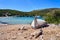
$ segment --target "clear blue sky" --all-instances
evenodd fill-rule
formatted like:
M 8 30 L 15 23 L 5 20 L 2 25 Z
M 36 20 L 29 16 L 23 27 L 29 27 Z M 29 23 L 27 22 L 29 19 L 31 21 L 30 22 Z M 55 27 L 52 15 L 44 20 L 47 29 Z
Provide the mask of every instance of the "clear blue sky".
M 60 8 L 60 0 L 0 0 L 0 9 L 13 9 L 23 11 L 30 11 L 39 9 L 52 8 Z

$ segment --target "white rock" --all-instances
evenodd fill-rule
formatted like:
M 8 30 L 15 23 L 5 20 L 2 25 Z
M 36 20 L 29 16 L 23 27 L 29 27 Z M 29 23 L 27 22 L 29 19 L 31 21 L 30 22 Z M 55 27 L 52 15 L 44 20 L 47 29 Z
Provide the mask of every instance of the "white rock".
M 23 26 L 19 29 L 23 30 L 25 26 Z
M 40 26 L 42 26 L 42 25 L 46 25 L 46 21 L 41 19 L 36 19 L 36 21 L 34 20 L 32 22 L 31 26 L 32 26 L 32 28 L 39 28 Z M 37 21 L 37 22 L 36 22 Z

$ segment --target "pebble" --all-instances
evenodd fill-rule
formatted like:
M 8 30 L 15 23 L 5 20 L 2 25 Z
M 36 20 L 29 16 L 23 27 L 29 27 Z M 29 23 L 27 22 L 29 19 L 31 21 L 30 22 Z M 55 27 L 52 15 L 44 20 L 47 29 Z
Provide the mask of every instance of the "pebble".
M 16 36 L 12 36 L 12 39 L 16 39 Z

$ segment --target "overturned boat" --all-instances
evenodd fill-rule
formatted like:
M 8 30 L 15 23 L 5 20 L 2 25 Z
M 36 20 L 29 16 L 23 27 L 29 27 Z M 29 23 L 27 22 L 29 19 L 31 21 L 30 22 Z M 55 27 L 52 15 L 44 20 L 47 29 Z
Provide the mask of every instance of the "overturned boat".
M 31 24 L 32 28 L 39 28 L 47 25 L 47 22 L 44 20 L 40 18 L 42 17 L 38 16 L 35 16 L 35 18 L 32 22 Z

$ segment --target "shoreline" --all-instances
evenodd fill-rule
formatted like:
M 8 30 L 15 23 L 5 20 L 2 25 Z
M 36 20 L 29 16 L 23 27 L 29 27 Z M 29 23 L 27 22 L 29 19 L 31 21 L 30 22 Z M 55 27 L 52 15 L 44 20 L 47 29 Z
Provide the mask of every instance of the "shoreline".
M 30 40 L 28 39 L 33 40 L 39 40 L 40 38 L 39 36 L 37 39 L 33 37 L 31 38 L 30 39 L 31 34 L 35 34 L 37 31 L 38 33 L 40 29 L 36 29 L 36 30 L 31 28 L 31 25 L 29 24 L 17 24 L 15 25 L 0 25 L 1 26 L 0 29 L 0 40 L 6 40 L 4 39 L 11 40 Z M 50 24 L 50 26 L 48 27 L 42 28 L 43 32 L 44 36 L 43 34 L 43 39 L 47 40 L 51 38 L 54 39 L 54 38 L 51 37 L 55 37 L 56 37 L 56 39 L 58 39 L 60 38 L 60 31 L 60 27 L 54 26 Z M 22 28 L 24 25 L 25 29 L 23 30 Z M 59 38 L 58 38 L 57 37 L 56 34 L 57 36 L 58 34 Z M 35 35 L 35 36 L 36 36 L 37 35 Z M 51 35 L 52 35 L 53 36 L 51 36 Z

